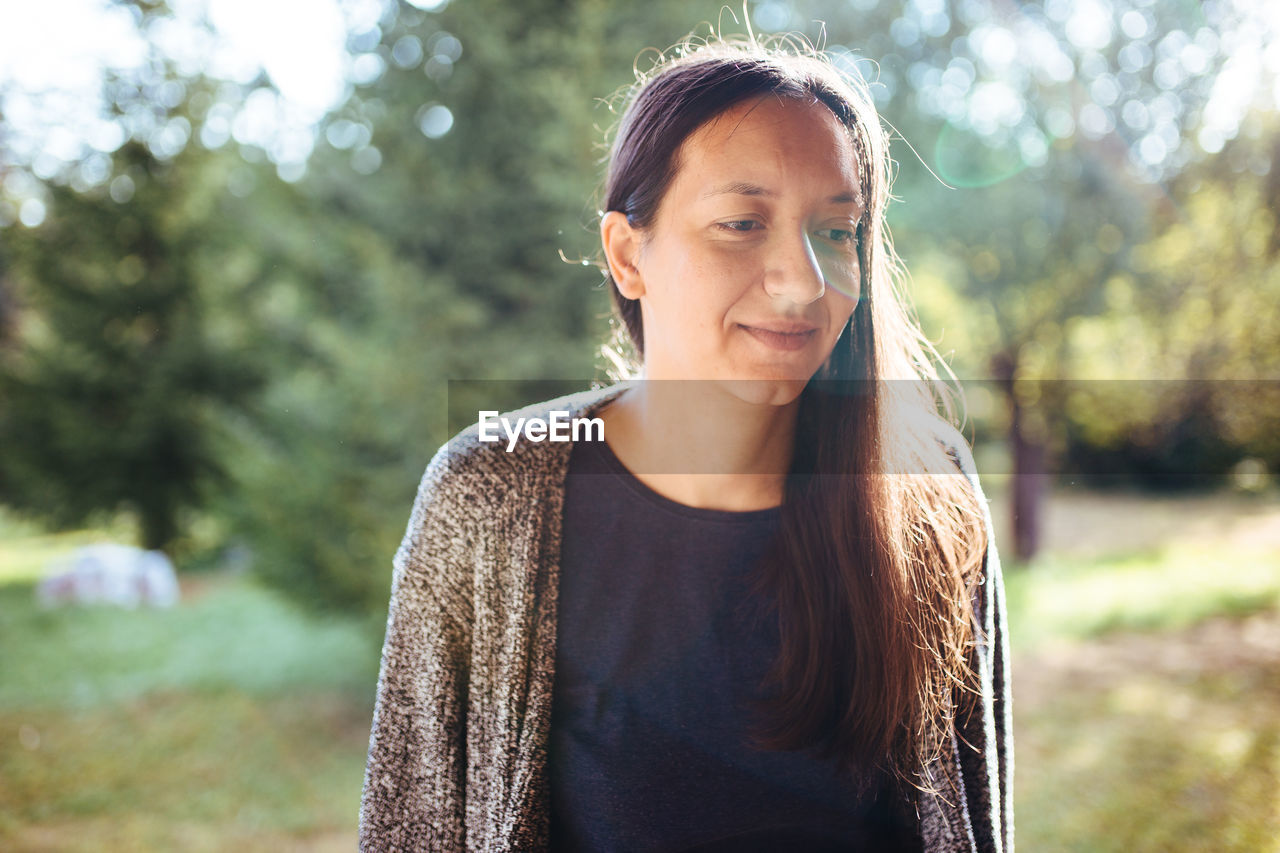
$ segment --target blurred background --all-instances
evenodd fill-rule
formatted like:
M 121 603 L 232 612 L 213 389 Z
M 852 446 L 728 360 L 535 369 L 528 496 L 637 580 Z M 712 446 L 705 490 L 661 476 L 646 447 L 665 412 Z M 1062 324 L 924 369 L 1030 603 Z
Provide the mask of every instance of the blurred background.
M 687 32 L 801 32 L 866 80 L 894 134 L 897 197 L 890 219 L 921 320 L 966 387 L 967 425 L 996 517 L 1012 606 L 1019 848 L 1037 851 L 1280 851 L 1280 382 L 1280 6 L 1267 0 L 750 0 L 736 8 L 699 0 L 610 3 L 603 0 L 41 0 L 0 0 L 0 847 L 15 850 L 343 850 L 352 848 L 391 566 L 422 467 L 447 436 L 450 380 L 563 380 L 578 387 L 603 376 L 609 298 L 594 267 L 596 191 L 614 94 Z M 150 575 L 104 543 L 163 551 Z

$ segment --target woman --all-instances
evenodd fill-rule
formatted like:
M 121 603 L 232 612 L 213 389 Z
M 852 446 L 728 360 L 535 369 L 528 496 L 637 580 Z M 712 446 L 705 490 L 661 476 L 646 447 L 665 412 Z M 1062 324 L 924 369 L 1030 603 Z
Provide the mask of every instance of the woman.
M 437 453 L 424 476 L 395 571 L 361 817 L 364 849 L 831 850 L 1011 851 L 1011 719 L 1001 579 L 985 506 L 964 441 L 936 414 L 945 398 L 924 342 L 894 293 L 895 261 L 884 224 L 889 168 L 886 138 L 867 93 L 820 57 L 722 41 L 684 47 L 637 83 L 620 123 L 610 157 L 601 230 L 603 255 L 619 315 L 642 363 L 642 380 L 535 406 L 508 419 L 560 412 L 603 421 L 604 442 L 488 441 L 474 428 Z

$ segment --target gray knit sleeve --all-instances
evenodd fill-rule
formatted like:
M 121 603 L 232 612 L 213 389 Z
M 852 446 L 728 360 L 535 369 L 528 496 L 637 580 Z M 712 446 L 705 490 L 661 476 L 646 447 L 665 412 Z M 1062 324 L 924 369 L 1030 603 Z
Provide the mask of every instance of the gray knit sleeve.
M 432 459 L 422 479 L 405 536 L 395 556 L 392 590 L 360 811 L 359 846 L 364 851 L 421 850 L 458 850 L 465 849 L 466 715 L 473 616 L 473 561 L 468 557 L 475 545 L 474 514 L 464 510 L 475 502 L 456 452 L 447 445 Z
M 984 516 L 988 543 L 982 570 L 983 579 L 975 604 L 975 618 L 981 629 L 978 651 L 979 677 L 982 701 L 958 720 L 958 751 L 977 851 L 996 853 L 1013 853 L 1013 800 L 1012 795 L 1013 741 L 1010 676 L 1010 656 L 1005 593 L 990 511 L 978 480 L 975 464 L 962 438 L 954 451 L 960 468 L 972 485 Z

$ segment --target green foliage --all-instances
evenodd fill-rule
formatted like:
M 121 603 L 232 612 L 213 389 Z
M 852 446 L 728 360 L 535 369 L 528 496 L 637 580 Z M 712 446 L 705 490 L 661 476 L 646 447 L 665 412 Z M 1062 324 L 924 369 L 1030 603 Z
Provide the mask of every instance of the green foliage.
M 243 417 L 228 423 L 230 435 L 222 448 L 234 485 L 216 505 L 239 540 L 250 547 L 254 567 L 265 579 L 303 603 L 326 609 L 385 615 L 390 560 L 430 444 L 443 430 L 443 398 L 428 382 L 440 373 L 443 351 L 421 345 L 433 325 L 432 306 L 447 303 L 436 280 L 394 256 L 376 233 L 360 223 L 315 216 L 307 229 L 280 229 L 263 242 L 257 264 L 263 278 L 260 320 L 277 342 L 271 352 L 272 381 Z M 293 222 L 305 221 L 297 197 L 262 195 L 258 215 Z
M 275 222 L 258 245 L 267 279 L 262 322 L 292 347 L 273 359 L 271 385 L 226 449 L 237 487 L 223 509 L 253 551 L 256 567 L 272 584 L 314 607 L 385 615 L 391 556 L 404 530 L 417 481 L 430 457 L 461 418 L 470 424 L 482 408 L 506 408 L 508 397 L 497 384 L 469 383 L 449 395 L 449 380 L 562 379 L 558 392 L 584 388 L 597 373 L 595 354 L 607 331 L 608 300 L 597 271 L 564 261 L 592 256 L 595 233 L 589 200 L 599 179 L 600 127 L 614 119 L 596 100 L 630 80 L 633 55 L 651 38 L 664 45 L 679 38 L 683 30 L 649 23 L 621 42 L 604 34 L 634 20 L 633 13 L 589 2 L 532 7 L 482 0 L 428 15 L 404 8 L 372 35 L 355 33 L 353 42 L 386 58 L 406 38 L 426 47 L 424 57 L 405 68 L 390 61 L 384 77 L 357 92 L 331 119 L 325 139 L 343 141 L 352 127 L 364 127 L 370 142 L 354 151 L 322 142 L 297 188 L 261 187 L 252 197 L 255 221 Z M 420 123 L 432 104 L 452 109 L 454 126 L 438 139 L 425 136 Z M 455 37 L 462 51 L 445 73 L 426 74 L 433 46 Z M 372 156 L 382 167 L 365 176 L 354 167 Z
M 1174 475 L 1222 473 L 1246 455 L 1276 467 L 1274 405 L 1246 404 L 1254 389 L 1175 385 L 1185 379 L 1274 379 L 1280 334 L 1275 325 L 1274 235 L 1276 124 L 1263 108 L 1242 117 L 1239 137 L 1211 156 L 1202 136 L 1218 76 L 1229 57 L 1219 34 L 1254 26 L 1225 9 L 1167 3 L 1153 19 L 1145 3 L 1106 0 L 1095 9 L 1111 32 L 1104 45 L 1083 45 L 1064 7 L 961 5 L 940 10 L 942 26 L 930 26 L 920 10 L 889 3 L 861 3 L 855 16 L 841 2 L 797 1 L 782 25 L 792 27 L 823 19 L 829 46 L 849 51 L 872 81 L 882 113 L 898 132 L 893 148 L 900 165 L 891 217 L 898 244 L 914 276 L 921 319 L 962 377 L 1017 378 L 1024 388 L 1008 387 L 1000 407 L 979 406 L 978 436 L 1002 439 L 1009 435 L 1009 409 L 1020 409 L 1016 440 L 1050 447 L 1063 471 L 1129 475 L 1150 485 L 1167 485 Z M 1158 69 L 1159 58 L 1183 40 L 1216 44 L 1173 85 Z M 1144 389 L 1167 401 L 1126 411 L 1123 388 L 1083 387 L 1115 379 L 1161 380 L 1167 387 Z M 994 33 L 1017 42 L 1017 59 L 1006 69 L 986 50 Z M 993 87 L 1010 101 L 1008 111 L 980 109 Z M 1122 402 L 1117 411 L 1101 412 L 1090 403 L 1105 395 Z M 1054 54 L 1069 73 L 1048 73 Z M 1132 57 L 1149 53 L 1157 59 L 1135 65 Z
M 1271 242 L 1276 231 L 1273 192 L 1246 164 L 1267 161 L 1262 149 L 1274 135 L 1275 121 L 1253 115 L 1243 136 L 1224 150 L 1221 160 L 1188 170 L 1170 189 L 1169 205 L 1153 216 L 1153 236 L 1134 247 L 1131 267 L 1108 278 L 1103 289 L 1104 311 L 1094 316 L 1073 318 L 1064 328 L 1064 349 L 1072 374 L 1095 387 L 1065 407 L 1072 456 L 1096 470 L 1126 471 L 1141 466 L 1152 473 L 1225 473 L 1246 453 L 1277 471 L 1280 462 L 1280 346 L 1280 325 L 1273 307 L 1280 302 L 1280 274 Z M 1126 376 L 1148 378 L 1147 382 L 1107 382 Z
M 0 487 L 5 500 L 41 513 L 62 525 L 80 524 L 94 511 L 132 509 L 139 519 L 143 544 L 151 549 L 169 546 L 177 536 L 181 510 L 200 504 L 203 489 L 224 472 L 212 444 L 222 410 L 242 403 L 262 381 L 262 372 L 247 351 L 217 339 L 213 328 L 224 294 L 207 277 L 206 259 L 219 245 L 208 224 L 218 215 L 216 196 L 207 191 L 218 162 L 193 150 L 174 164 L 157 161 L 144 147 L 130 142 L 118 157 L 137 188 L 132 201 L 124 210 L 104 191 L 81 194 L 57 185 L 50 190 L 58 215 L 41 229 L 10 230 L 5 243 L 22 312 L 14 346 L 0 353 L 0 444 L 23 452 L 5 454 L 0 462 Z
M 601 372 L 595 352 L 608 333 L 609 300 L 596 269 L 575 262 L 597 252 L 595 196 L 612 112 L 604 102 L 650 61 L 645 48 L 665 48 L 705 22 L 730 33 L 745 31 L 744 10 L 758 31 L 798 28 L 868 75 L 883 115 L 955 189 L 944 188 L 897 139 L 899 204 L 890 209 L 899 244 L 914 275 L 920 315 L 962 376 L 989 376 L 996 361 L 1019 379 L 1097 378 L 1107 367 L 1169 375 L 1274 375 L 1273 184 L 1255 180 L 1270 159 L 1275 127 L 1249 128 L 1218 157 L 1169 162 L 1171 208 L 1147 173 L 1115 154 L 1116 137 L 1063 130 L 1080 108 L 1081 80 L 1114 83 L 1121 101 L 1168 103 L 1153 67 L 1119 76 L 1120 51 L 1178 27 L 1195 36 L 1206 12 L 1179 6 L 1141 39 L 1117 23 L 1127 11 L 1149 22 L 1140 4 L 1112 0 L 1112 41 L 1097 50 L 1074 44 L 1064 22 L 1028 6 L 1023 19 L 980 4 L 947 10 L 948 26 L 917 26 L 925 10 L 870 2 L 717 3 L 475 0 L 428 12 L 397 2 L 350 37 L 349 50 L 382 67 L 323 122 L 304 175 L 276 172 L 268 151 L 205 133 L 270 80 L 227 84 L 186 76 L 160 54 L 137 78 L 104 81 L 109 114 L 133 135 L 112 157 L 111 174 L 137 188 L 132 197 L 58 176 L 45 180 L 50 216 L 43 226 L 6 228 L 0 283 L 0 440 L 22 450 L 0 458 L 0 499 L 64 524 L 123 509 L 138 516 L 146 544 L 165 544 L 188 566 L 197 547 L 214 563 L 217 544 L 246 544 L 262 577 L 309 605 L 370 616 L 384 612 L 392 556 L 424 463 L 455 428 L 481 408 L 504 408 L 497 386 L 446 387 L 449 380 L 554 379 L 584 385 Z M 1099 408 L 1053 390 L 1023 400 L 1022 438 L 1046 442 L 1079 467 L 1140 468 L 1145 454 L 1177 437 L 1180 465 L 1226 470 L 1245 452 L 1275 467 L 1277 429 L 1258 409 L 1232 410 L 1221 393 L 1137 407 L 1133 398 Z M 1073 80 L 989 64 L 977 35 L 1029 27 L 1073 65 Z M 1192 135 L 1222 59 L 1220 50 L 1182 84 L 1172 131 Z M 995 386 L 973 407 L 979 438 L 999 438 L 1011 421 Z M 1005 86 L 1021 111 L 993 124 L 974 99 L 990 83 Z M 140 30 L 148 33 L 170 13 L 164 3 L 138 3 Z M 152 143 L 165 127 L 191 139 L 175 156 Z

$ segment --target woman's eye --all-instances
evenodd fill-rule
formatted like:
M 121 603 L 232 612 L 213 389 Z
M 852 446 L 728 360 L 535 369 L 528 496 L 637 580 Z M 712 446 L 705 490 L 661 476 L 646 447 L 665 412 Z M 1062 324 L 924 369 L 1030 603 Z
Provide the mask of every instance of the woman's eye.
M 855 238 L 855 232 L 847 229 L 826 229 L 816 232 L 821 236 L 833 242 L 842 243 L 846 243 L 853 242 Z
M 723 229 L 741 233 L 745 233 L 757 229 L 755 228 L 761 224 L 755 220 L 735 220 L 731 221 L 718 223 L 718 226 Z

